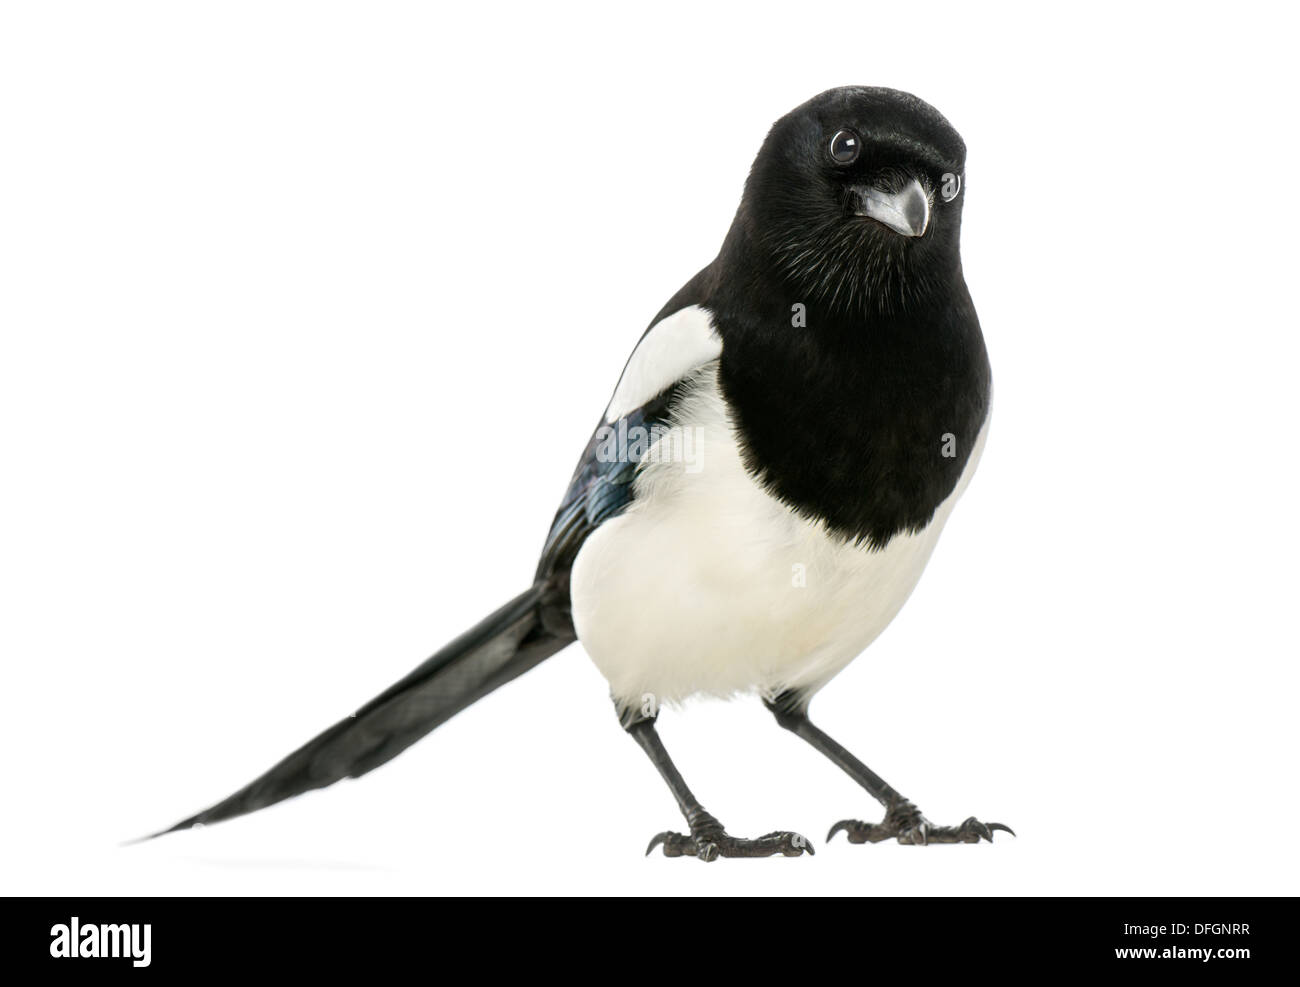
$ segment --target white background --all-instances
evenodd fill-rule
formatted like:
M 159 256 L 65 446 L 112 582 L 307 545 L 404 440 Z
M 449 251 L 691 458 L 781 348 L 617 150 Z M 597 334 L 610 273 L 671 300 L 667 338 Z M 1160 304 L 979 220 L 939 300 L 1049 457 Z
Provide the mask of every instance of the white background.
M 445 4 L 7 4 L 0 19 L 0 562 L 4 892 L 87 894 L 384 893 L 1177 894 L 1297 893 L 1296 832 L 1296 231 L 1293 31 L 1263 8 L 1161 11 L 847 3 L 695 4 L 627 8 Z M 1013 824 L 1020 838 L 960 847 L 824 844 L 833 820 L 876 813 L 872 800 L 749 700 L 664 713 L 661 733 L 696 793 L 739 835 L 794 827 L 817 845 L 816 858 L 716 862 L 641 857 L 649 836 L 681 822 L 655 771 L 615 723 L 603 681 L 577 646 L 473 708 L 380 771 L 245 819 L 127 849 L 116 844 L 210 804 L 384 687 L 527 583 L 559 495 L 632 345 L 666 297 L 713 256 L 731 219 L 749 163 L 773 119 L 817 92 L 839 84 L 883 84 L 915 92 L 945 112 L 970 146 L 963 254 L 994 366 L 997 405 L 986 457 L 913 599 L 887 633 L 813 704 L 820 723 L 941 823 L 976 815 Z

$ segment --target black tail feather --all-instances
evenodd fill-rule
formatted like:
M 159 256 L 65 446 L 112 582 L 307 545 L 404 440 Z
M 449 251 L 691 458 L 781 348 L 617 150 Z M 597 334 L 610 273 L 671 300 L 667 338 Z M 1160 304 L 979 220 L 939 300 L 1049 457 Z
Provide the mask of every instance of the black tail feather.
M 385 763 L 469 705 L 528 670 L 574 641 L 573 634 L 542 627 L 540 611 L 544 585 L 540 582 L 467 631 L 349 717 L 333 725 L 239 791 L 207 809 L 145 839 L 203 824 L 209 824 L 247 814 L 310 790 L 322 788 L 347 777 L 356 778 Z

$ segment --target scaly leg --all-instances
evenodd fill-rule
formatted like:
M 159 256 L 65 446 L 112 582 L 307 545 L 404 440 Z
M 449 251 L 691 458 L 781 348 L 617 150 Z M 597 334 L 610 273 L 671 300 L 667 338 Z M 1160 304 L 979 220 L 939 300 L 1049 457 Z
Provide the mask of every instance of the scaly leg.
M 668 754 L 655 728 L 655 719 L 644 717 L 634 711 L 623 713 L 620 717 L 623 726 L 646 753 L 670 789 L 687 823 L 689 834 L 666 831 L 655 836 L 646 849 L 647 855 L 662 844 L 664 856 L 694 856 L 704 861 L 711 861 L 721 857 L 764 857 L 776 854 L 793 857 L 806 852 L 811 855 L 815 852 L 808 840 L 795 832 L 777 831 L 755 839 L 742 839 L 727 834 L 719 821 L 704 809 L 687 786 Z
M 878 842 L 893 838 L 902 844 L 921 845 L 932 843 L 977 843 L 984 839 L 992 842 L 994 832 L 999 830 L 1014 834 L 1010 827 L 999 823 L 983 823 L 972 816 L 956 827 L 937 827 L 926 819 L 915 805 L 903 797 L 878 775 L 811 722 L 807 714 L 806 703 L 796 695 L 785 693 L 765 703 L 775 716 L 779 725 L 800 737 L 835 763 L 886 808 L 885 818 L 879 823 L 868 823 L 858 820 L 842 820 L 831 828 L 827 837 L 828 842 L 837 832 L 845 831 L 851 843 Z

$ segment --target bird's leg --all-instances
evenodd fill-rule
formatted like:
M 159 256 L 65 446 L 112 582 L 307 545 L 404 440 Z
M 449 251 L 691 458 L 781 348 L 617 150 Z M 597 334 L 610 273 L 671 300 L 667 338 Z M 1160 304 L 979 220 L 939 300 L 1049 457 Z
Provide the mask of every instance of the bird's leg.
M 669 787 L 687 823 L 689 834 L 666 831 L 655 836 L 647 848 L 647 855 L 661 845 L 665 856 L 694 856 L 707 862 L 722 857 L 763 857 L 779 854 L 786 856 L 799 856 L 805 851 L 811 855 L 815 852 L 808 840 L 797 833 L 782 831 L 774 832 L 755 839 L 744 839 L 730 836 L 719 821 L 705 810 L 690 790 L 665 749 L 655 727 L 655 716 L 647 717 L 634 710 L 620 712 L 620 720 L 625 729 L 646 753 Z
M 776 717 L 779 725 L 799 736 L 841 768 L 885 807 L 885 818 L 879 823 L 868 823 L 858 820 L 844 820 L 835 824 L 828 833 L 828 842 L 837 832 L 845 831 L 851 843 L 879 842 L 893 838 L 902 844 L 921 845 L 932 843 L 977 843 L 985 839 L 992 843 L 994 831 L 1002 830 L 1015 835 L 1009 827 L 999 823 L 984 823 L 971 816 L 958 826 L 940 827 L 929 822 L 915 805 L 903 797 L 867 766 L 811 722 L 807 714 L 806 705 L 797 695 L 786 693 L 764 702 Z

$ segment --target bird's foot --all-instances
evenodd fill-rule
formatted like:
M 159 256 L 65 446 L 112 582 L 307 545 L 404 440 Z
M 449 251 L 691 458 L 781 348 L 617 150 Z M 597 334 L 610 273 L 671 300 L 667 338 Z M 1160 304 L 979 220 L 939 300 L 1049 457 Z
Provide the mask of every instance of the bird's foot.
M 880 842 L 892 838 L 905 845 L 923 845 L 935 843 L 978 843 L 982 840 L 993 841 L 993 833 L 1000 830 L 1016 835 L 1011 828 L 1001 823 L 984 823 L 972 816 L 956 827 L 936 826 L 929 822 L 909 800 L 900 799 L 890 802 L 884 819 L 879 823 L 873 824 L 855 820 L 842 820 L 832 827 L 827 838 L 828 842 L 837 832 L 844 831 L 850 843 Z
M 810 856 L 815 853 L 813 846 L 806 838 L 795 832 L 778 831 L 753 839 L 746 839 L 730 836 L 716 819 L 706 813 L 691 821 L 691 831 L 689 835 L 668 831 L 660 833 L 651 840 L 646 852 L 648 856 L 657 846 L 661 846 L 666 857 L 693 856 L 707 862 L 722 857 L 765 857 L 779 854 L 789 857 L 800 856 L 806 851 Z

